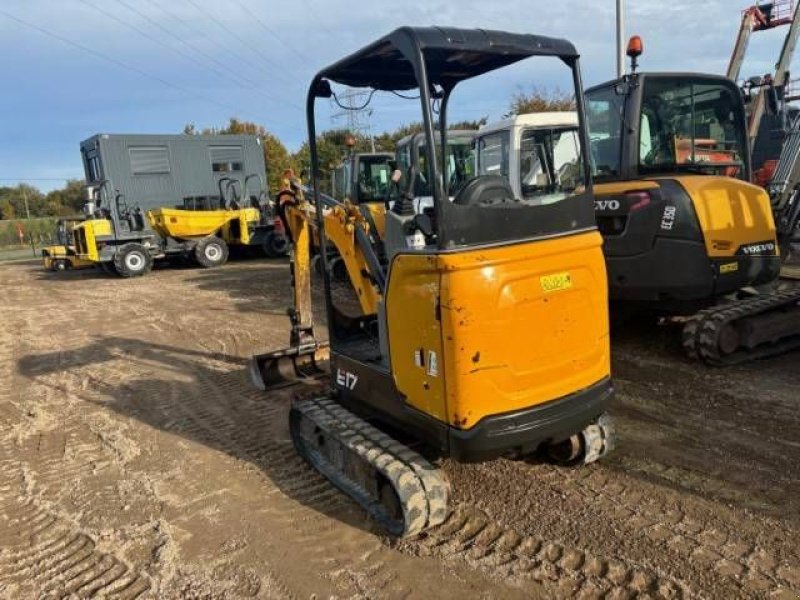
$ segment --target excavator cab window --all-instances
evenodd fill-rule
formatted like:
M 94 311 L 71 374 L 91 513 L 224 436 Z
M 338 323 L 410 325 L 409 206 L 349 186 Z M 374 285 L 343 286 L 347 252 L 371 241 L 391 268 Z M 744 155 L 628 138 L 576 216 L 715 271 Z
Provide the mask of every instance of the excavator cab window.
M 580 149 L 580 139 L 576 127 L 566 129 L 528 129 L 522 133 L 520 145 L 520 180 L 522 193 L 525 198 L 534 199 L 543 204 L 556 202 L 567 198 L 579 185 L 583 184 L 583 167 Z
M 744 129 L 736 126 L 744 117 L 739 113 L 741 104 L 736 102 L 733 97 L 738 91 L 726 82 L 679 77 L 647 77 L 644 82 L 640 115 L 639 166 L 643 172 L 684 170 L 714 173 L 744 177 Z
M 391 174 L 387 158 L 382 156 L 374 157 L 361 157 L 358 163 L 358 198 L 359 202 L 363 202 L 384 201 L 388 196 L 390 189 L 390 182 Z
M 448 189 L 452 192 L 460 188 L 466 180 L 473 176 L 473 159 L 472 138 L 465 138 L 454 136 L 448 138 L 447 149 L 445 160 L 446 169 L 444 173 L 444 177 L 448 184 Z M 419 143 L 418 148 L 420 173 L 424 171 L 428 158 L 427 146 L 423 143 Z M 425 181 L 420 179 L 420 185 L 415 192 L 417 196 L 432 196 L 431 186 Z M 439 155 L 442 151 L 442 145 L 437 143 L 436 150 Z
M 477 171 L 479 176 L 494 175 L 508 177 L 509 173 L 509 142 L 507 132 L 498 132 L 481 137 L 477 143 L 477 152 L 478 160 Z
M 592 90 L 587 92 L 586 97 L 587 123 L 589 128 L 592 169 L 596 180 L 618 177 L 622 174 L 621 164 L 622 160 L 622 143 L 621 134 L 627 93 L 621 93 L 619 87 L 616 83 L 605 87 Z

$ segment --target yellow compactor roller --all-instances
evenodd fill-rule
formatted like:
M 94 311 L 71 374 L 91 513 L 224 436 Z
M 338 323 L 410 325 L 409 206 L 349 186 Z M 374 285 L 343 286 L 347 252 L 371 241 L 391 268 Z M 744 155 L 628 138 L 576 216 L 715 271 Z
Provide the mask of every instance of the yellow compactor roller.
M 546 451 L 552 458 L 571 463 L 591 463 L 612 450 L 613 426 L 605 411 L 612 398 L 606 277 L 600 237 L 595 222 L 589 164 L 580 163 L 582 186 L 547 203 L 516 198 L 505 179 L 491 174 L 469 180 L 451 197 L 439 148 L 447 148 L 447 116 L 449 96 L 459 83 L 532 57 L 557 58 L 569 72 L 578 103 L 580 144 L 587 149 L 578 54 L 566 40 L 496 31 L 403 27 L 321 71 L 311 83 L 307 104 L 313 190 L 308 198 L 298 184 L 286 191 L 294 200 L 281 204 L 291 237 L 294 298 L 290 347 L 253 357 L 251 368 L 255 384 L 264 389 L 315 373 L 329 354 L 330 388 L 326 395 L 293 400 L 289 426 L 297 451 L 394 535 L 410 535 L 441 522 L 447 514 L 448 485 L 442 473 L 418 451 L 467 462 Z M 415 172 L 394 172 L 395 195 L 385 216 L 383 236 L 371 235 L 371 222 L 358 207 L 320 194 L 315 114 L 316 100 L 335 98 L 335 84 L 419 96 L 427 148 L 431 154 L 424 177 L 432 183 L 432 205 L 417 213 L 414 200 Z M 310 247 L 314 239 L 334 245 L 345 264 L 355 306 L 344 304 L 327 271 L 323 269 L 330 347 L 317 342 L 311 310 Z

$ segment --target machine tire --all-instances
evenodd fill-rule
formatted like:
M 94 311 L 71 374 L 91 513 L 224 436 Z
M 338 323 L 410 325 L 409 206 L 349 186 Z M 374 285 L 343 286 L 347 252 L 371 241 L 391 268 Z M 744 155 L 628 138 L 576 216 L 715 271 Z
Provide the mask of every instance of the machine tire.
M 120 247 L 115 256 L 113 261 L 114 267 L 118 275 L 124 278 L 138 277 L 147 274 L 152 268 L 152 258 L 147 250 L 143 245 L 136 243 L 128 243 Z
M 289 243 L 287 238 L 282 234 L 271 230 L 265 237 L 262 246 L 265 256 L 272 258 L 277 258 L 285 256 L 288 252 L 289 248 Z
M 211 268 L 220 266 L 226 263 L 228 258 L 229 252 L 228 247 L 224 240 L 215 236 L 210 236 L 199 240 L 194 249 L 194 254 L 197 261 L 203 268 Z
M 58 272 L 62 272 L 68 270 L 70 266 L 69 262 L 63 259 L 56 259 L 53 263 L 53 270 Z

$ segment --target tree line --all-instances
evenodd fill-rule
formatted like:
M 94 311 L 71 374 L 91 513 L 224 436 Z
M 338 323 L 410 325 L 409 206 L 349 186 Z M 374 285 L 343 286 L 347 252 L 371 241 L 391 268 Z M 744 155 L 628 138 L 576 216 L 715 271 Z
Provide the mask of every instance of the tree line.
M 29 184 L 0 187 L 0 220 L 71 216 L 79 214 L 85 197 L 83 180 L 69 180 L 63 188 L 44 193 Z M 289 152 L 279 138 L 257 123 L 231 118 L 226 126 L 215 128 L 207 128 L 199 130 L 191 123 L 184 128 L 183 133 L 188 135 L 201 134 L 245 134 L 259 136 L 268 166 L 268 187 L 273 193 L 279 189 L 283 172 L 291 167 L 298 174 L 310 168 L 309 146 L 307 141 L 294 153 Z M 325 131 L 318 136 L 317 143 L 321 182 L 329 181 L 330 171 L 339 163 L 349 150 L 348 138 L 354 139 L 356 152 L 369 152 L 374 147 L 376 151 L 393 152 L 397 142 L 404 137 L 422 130 L 421 122 L 413 122 L 372 137 L 350 132 L 345 129 L 334 129 Z M 506 116 L 537 112 L 573 110 L 575 105 L 573 95 L 558 90 L 550 91 L 535 87 L 528 91 L 520 90 L 512 96 Z M 476 129 L 488 121 L 486 117 L 476 120 L 459 122 L 450 124 L 451 129 Z

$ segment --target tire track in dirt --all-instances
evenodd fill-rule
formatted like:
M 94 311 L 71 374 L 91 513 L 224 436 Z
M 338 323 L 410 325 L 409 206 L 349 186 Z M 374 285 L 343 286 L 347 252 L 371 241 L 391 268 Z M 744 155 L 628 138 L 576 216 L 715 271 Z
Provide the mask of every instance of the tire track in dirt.
M 753 525 L 764 528 L 762 521 L 734 513 L 725 507 L 692 499 L 686 502 L 671 491 L 601 466 L 569 470 L 502 460 L 484 465 L 445 465 L 459 500 L 473 517 L 466 522 L 467 534 L 474 527 L 482 532 L 489 528 L 489 542 L 482 545 L 494 551 L 496 526 L 513 534 L 531 537 L 540 554 L 555 545 L 562 550 L 551 550 L 551 558 L 570 553 L 590 554 L 609 564 L 617 564 L 611 584 L 632 586 L 631 592 L 641 593 L 644 580 L 652 580 L 646 587 L 648 593 L 656 593 L 664 585 L 663 597 L 681 591 L 690 597 L 744 597 L 774 594 L 778 597 L 795 598 L 800 592 L 800 571 L 791 533 L 766 538 L 752 534 Z M 467 541 L 458 552 L 462 552 L 473 543 L 471 533 Z
M 342 546 L 342 524 L 338 519 L 345 513 L 360 513 L 351 502 L 297 455 L 289 438 L 287 428 L 288 398 L 267 398 L 251 388 L 243 373 L 210 361 L 204 368 L 194 367 L 191 387 L 199 392 L 186 394 L 186 382 L 166 381 L 153 371 L 153 381 L 137 384 L 136 390 L 123 388 L 125 397 L 131 399 L 131 410 L 143 421 L 155 427 L 207 445 L 255 465 L 267 474 L 274 487 L 269 491 L 265 511 L 270 521 L 292 532 L 292 545 L 303 548 L 308 563 L 320 565 L 320 570 L 350 597 L 402 596 L 409 592 L 408 581 L 403 582 L 384 555 L 388 551 L 378 538 L 370 538 L 371 551 L 358 551 L 356 560 L 341 559 L 331 562 L 330 547 Z M 288 592 L 291 586 L 279 581 L 282 589 Z M 197 495 L 202 497 L 203 489 L 198 484 Z M 191 510 L 191 500 L 184 508 Z
M 457 491 L 452 515 L 446 523 L 418 539 L 389 543 L 377 537 L 360 535 L 355 543 L 346 538 L 353 524 L 363 529 L 364 514 L 296 456 L 285 427 L 289 395 L 270 398 L 252 390 L 237 365 L 213 356 L 216 351 L 247 355 L 253 338 L 266 345 L 283 342 L 277 327 L 264 331 L 258 314 L 229 314 L 236 322 L 215 328 L 214 313 L 192 314 L 171 310 L 147 298 L 147 286 L 100 281 L 85 292 L 85 304 L 65 310 L 59 322 L 65 327 L 74 319 L 97 323 L 96 305 L 122 306 L 138 293 L 144 300 L 129 320 L 109 309 L 98 328 L 113 333 L 114 350 L 99 363 L 71 366 L 54 357 L 76 398 L 68 412 L 92 415 L 89 404 L 109 416 L 112 430 L 129 417 L 175 436 L 174 444 L 192 454 L 198 451 L 185 442 L 195 442 L 226 455 L 224 469 L 242 473 L 216 479 L 221 486 L 255 480 L 265 499 L 247 505 L 273 526 L 284 553 L 294 552 L 333 583 L 338 597 L 404 597 L 415 578 L 392 561 L 392 548 L 415 556 L 434 557 L 454 571 L 482 573 L 496 581 L 510 581 L 528 590 L 545 588 L 548 597 L 730 597 L 797 598 L 800 588 L 795 531 L 769 533 L 787 524 L 723 505 L 717 495 L 700 493 L 715 484 L 698 472 L 689 488 L 683 485 L 691 470 L 641 456 L 620 455 L 600 467 L 571 471 L 500 460 L 481 467 L 444 465 Z M 292 578 L 267 559 L 252 574 L 240 559 L 247 554 L 236 538 L 205 566 L 176 558 L 175 570 L 158 570 L 157 593 L 170 597 L 232 594 L 246 598 L 260 583 L 261 595 L 272 597 L 305 597 Z M 158 492 L 180 512 L 202 516 L 202 511 L 233 496 L 212 497 L 200 474 L 170 472 Z M 36 494 L 60 493 L 57 478 L 59 437 L 42 437 L 42 459 L 16 473 L 16 487 Z M 97 452 L 92 439 L 65 422 L 63 446 L 75 448 L 68 464 L 77 478 Z M 676 415 L 672 388 L 663 388 L 668 395 L 647 407 L 672 416 L 674 432 L 686 421 L 709 417 L 690 402 L 684 415 Z M 93 503 L 112 503 L 121 490 L 108 486 L 97 490 L 97 496 L 75 494 L 76 512 L 92 510 Z M 187 273 L 158 278 L 164 295 L 187 293 Z M 33 527 L 49 531 L 49 516 L 28 505 L 17 512 Z M 43 542 L 61 556 L 85 543 L 65 535 Z M 117 458 L 110 469 L 99 461 L 101 474 L 123 468 L 122 477 L 152 475 Z M 155 338 L 176 346 L 206 350 L 205 354 L 172 352 L 147 341 Z M 0 425 L 26 418 L 0 401 Z M 626 393 L 653 394 L 655 389 L 625 379 Z M 96 340 L 79 328 L 69 347 L 93 344 Z M 214 292 L 214 310 L 225 311 L 226 292 Z M 65 384 L 58 376 L 37 377 L 38 383 L 54 386 Z M 36 444 L 37 436 L 23 436 L 13 451 Z M 794 418 L 787 404 L 771 420 Z M 180 481 L 180 491 L 169 495 L 170 481 Z M 733 433 L 741 422 L 733 418 L 725 423 Z M 25 327 L 34 327 L 35 315 L 26 313 Z M 734 439 L 735 453 L 751 452 Z M 64 303 L 75 293 L 64 287 Z M 257 326 L 255 338 L 246 327 Z M 725 385 L 712 382 L 722 394 Z M 106 570 L 108 561 L 94 566 Z
M 470 503 L 459 503 L 447 524 L 418 543 L 401 543 L 397 547 L 412 554 L 435 556 L 441 559 L 458 559 L 495 576 L 498 571 L 514 578 L 533 580 L 560 596 L 606 594 L 620 595 L 645 594 L 661 598 L 701 597 L 701 591 L 662 570 L 649 554 L 635 558 L 588 551 L 580 545 L 564 543 L 561 537 L 535 536 L 507 527 Z M 181 385 L 170 385 L 170 393 L 160 396 L 168 399 L 152 408 L 160 414 L 160 427 L 212 445 L 228 453 L 262 466 L 281 465 L 268 473 L 281 491 L 305 505 L 279 517 L 289 521 L 301 543 L 321 542 L 320 536 L 337 533 L 336 521 L 324 517 L 348 508 L 349 501 L 297 457 L 287 435 L 275 437 L 275 422 L 286 423 L 287 401 L 266 400 L 248 387 L 238 372 L 198 377 L 197 384 L 204 392 L 193 396 L 191 402 L 181 395 Z M 641 504 L 641 497 L 615 479 L 588 469 L 566 477 L 563 470 L 542 466 L 534 473 L 517 473 L 517 477 L 532 478 L 540 485 L 548 485 L 553 493 L 568 494 L 584 505 L 595 504 L 593 518 L 601 520 L 617 514 L 616 524 L 632 533 L 643 533 L 651 546 L 685 560 L 689 555 L 703 568 L 716 569 L 720 578 L 738 578 L 743 583 L 721 588 L 735 593 L 754 592 L 766 585 L 765 591 L 779 592 L 794 589 L 789 580 L 758 568 L 772 563 L 762 550 L 749 546 L 749 553 L 736 557 L 734 551 L 744 546 L 731 535 L 725 540 L 726 554 L 719 554 L 719 537 L 700 537 L 704 524 L 682 513 L 678 518 L 663 505 Z M 470 480 L 492 481 L 489 472 L 469 475 Z M 352 571 L 342 567 L 334 572 L 341 575 Z M 309 515 L 308 507 L 319 511 Z M 493 486 L 484 483 L 485 492 Z
M 497 573 L 498 568 L 510 575 L 551 587 L 558 594 L 590 593 L 597 590 L 607 593 L 649 593 L 661 598 L 680 598 L 688 596 L 688 587 L 681 582 L 658 574 L 654 570 L 625 563 L 619 560 L 590 557 L 582 550 L 566 548 L 556 542 L 524 536 L 491 520 L 486 514 L 463 504 L 457 506 L 448 523 L 430 534 L 420 546 L 427 550 L 413 551 L 414 543 L 397 545 L 410 553 L 462 560 L 493 575 Z M 248 431 L 265 431 L 266 424 L 279 419 L 286 424 L 288 404 L 267 400 L 242 385 L 240 376 L 234 375 L 228 379 L 224 376 L 203 382 L 202 388 L 214 391 L 199 400 L 212 403 L 198 409 L 194 405 L 188 419 L 205 432 L 224 437 L 261 464 L 274 460 L 283 467 L 269 474 L 283 492 L 309 507 L 336 518 L 335 511 L 352 504 L 325 479 L 307 466 L 296 454 L 290 442 L 278 443 L 274 437 L 260 438 L 255 442 L 248 438 Z M 326 545 L 325 533 L 332 538 L 337 532 L 337 522 L 317 514 L 308 515 L 304 506 L 289 518 L 300 543 Z M 382 562 L 358 571 L 372 574 L 360 579 L 345 567 L 334 572 L 340 575 L 350 573 L 355 581 L 375 581 L 378 573 L 391 579 Z M 237 406 L 226 406 L 225 398 L 237 397 Z M 248 397 L 253 398 L 254 404 L 243 402 Z
M 25 463 L 14 458 L 21 452 L 14 442 L 0 433 L 0 466 L 0 582 L 19 597 L 36 594 L 44 598 L 53 597 L 62 598 L 71 594 L 87 598 L 99 593 L 108 598 L 133 599 L 145 593 L 150 587 L 149 581 L 134 571 L 115 555 L 98 550 L 94 539 L 63 518 L 47 504 L 45 492 L 36 488 L 35 475 Z
M 496 578 L 531 580 L 543 586 L 553 597 L 602 598 L 626 598 L 639 596 L 665 599 L 703 597 L 691 592 L 688 585 L 652 569 L 623 559 L 598 556 L 584 550 L 540 537 L 520 534 L 512 528 L 504 526 L 481 510 L 465 504 L 457 504 L 446 522 L 418 541 L 398 542 L 398 548 L 414 554 L 429 555 L 448 561 L 459 560 Z
M 303 461 L 296 453 L 286 431 L 288 408 L 287 400 L 266 400 L 248 386 L 239 372 L 221 372 L 211 377 L 204 375 L 198 368 L 194 384 L 205 391 L 191 396 L 189 403 L 180 384 L 168 384 L 168 393 L 160 395 L 164 400 L 149 408 L 150 416 L 166 430 L 212 446 L 255 466 L 267 474 L 269 482 L 264 510 L 266 517 L 280 530 L 291 531 L 293 547 L 304 548 L 305 560 L 336 585 L 345 597 L 366 598 L 389 595 L 390 584 L 398 579 L 387 562 L 378 560 L 365 565 L 362 551 L 357 552 L 358 559 L 330 561 L 330 548 L 338 546 L 342 556 L 347 556 L 345 540 L 342 536 L 342 525 L 336 517 L 355 510 L 350 501 Z M 287 581 L 270 569 L 267 574 L 273 588 L 277 585 L 289 598 L 296 595 Z M 373 538 L 371 544 L 379 551 L 382 545 Z
M 69 444 L 74 432 L 66 423 L 61 431 L 46 431 L 31 435 L 38 422 L 31 420 L 14 403 L 19 394 L 30 393 L 30 386 L 21 381 L 15 369 L 15 350 L 33 319 L 21 307 L 15 306 L 17 313 L 13 334 L 7 322 L 0 336 L 0 583 L 0 590 L 17 597 L 37 596 L 41 598 L 92 597 L 99 594 L 107 598 L 130 600 L 140 597 L 150 589 L 150 582 L 113 554 L 100 551 L 93 538 L 59 513 L 52 504 L 63 487 L 86 474 L 87 469 L 96 470 L 100 467 L 97 448 L 87 443 Z M 2 286 L 3 300 L 8 301 L 7 287 Z

